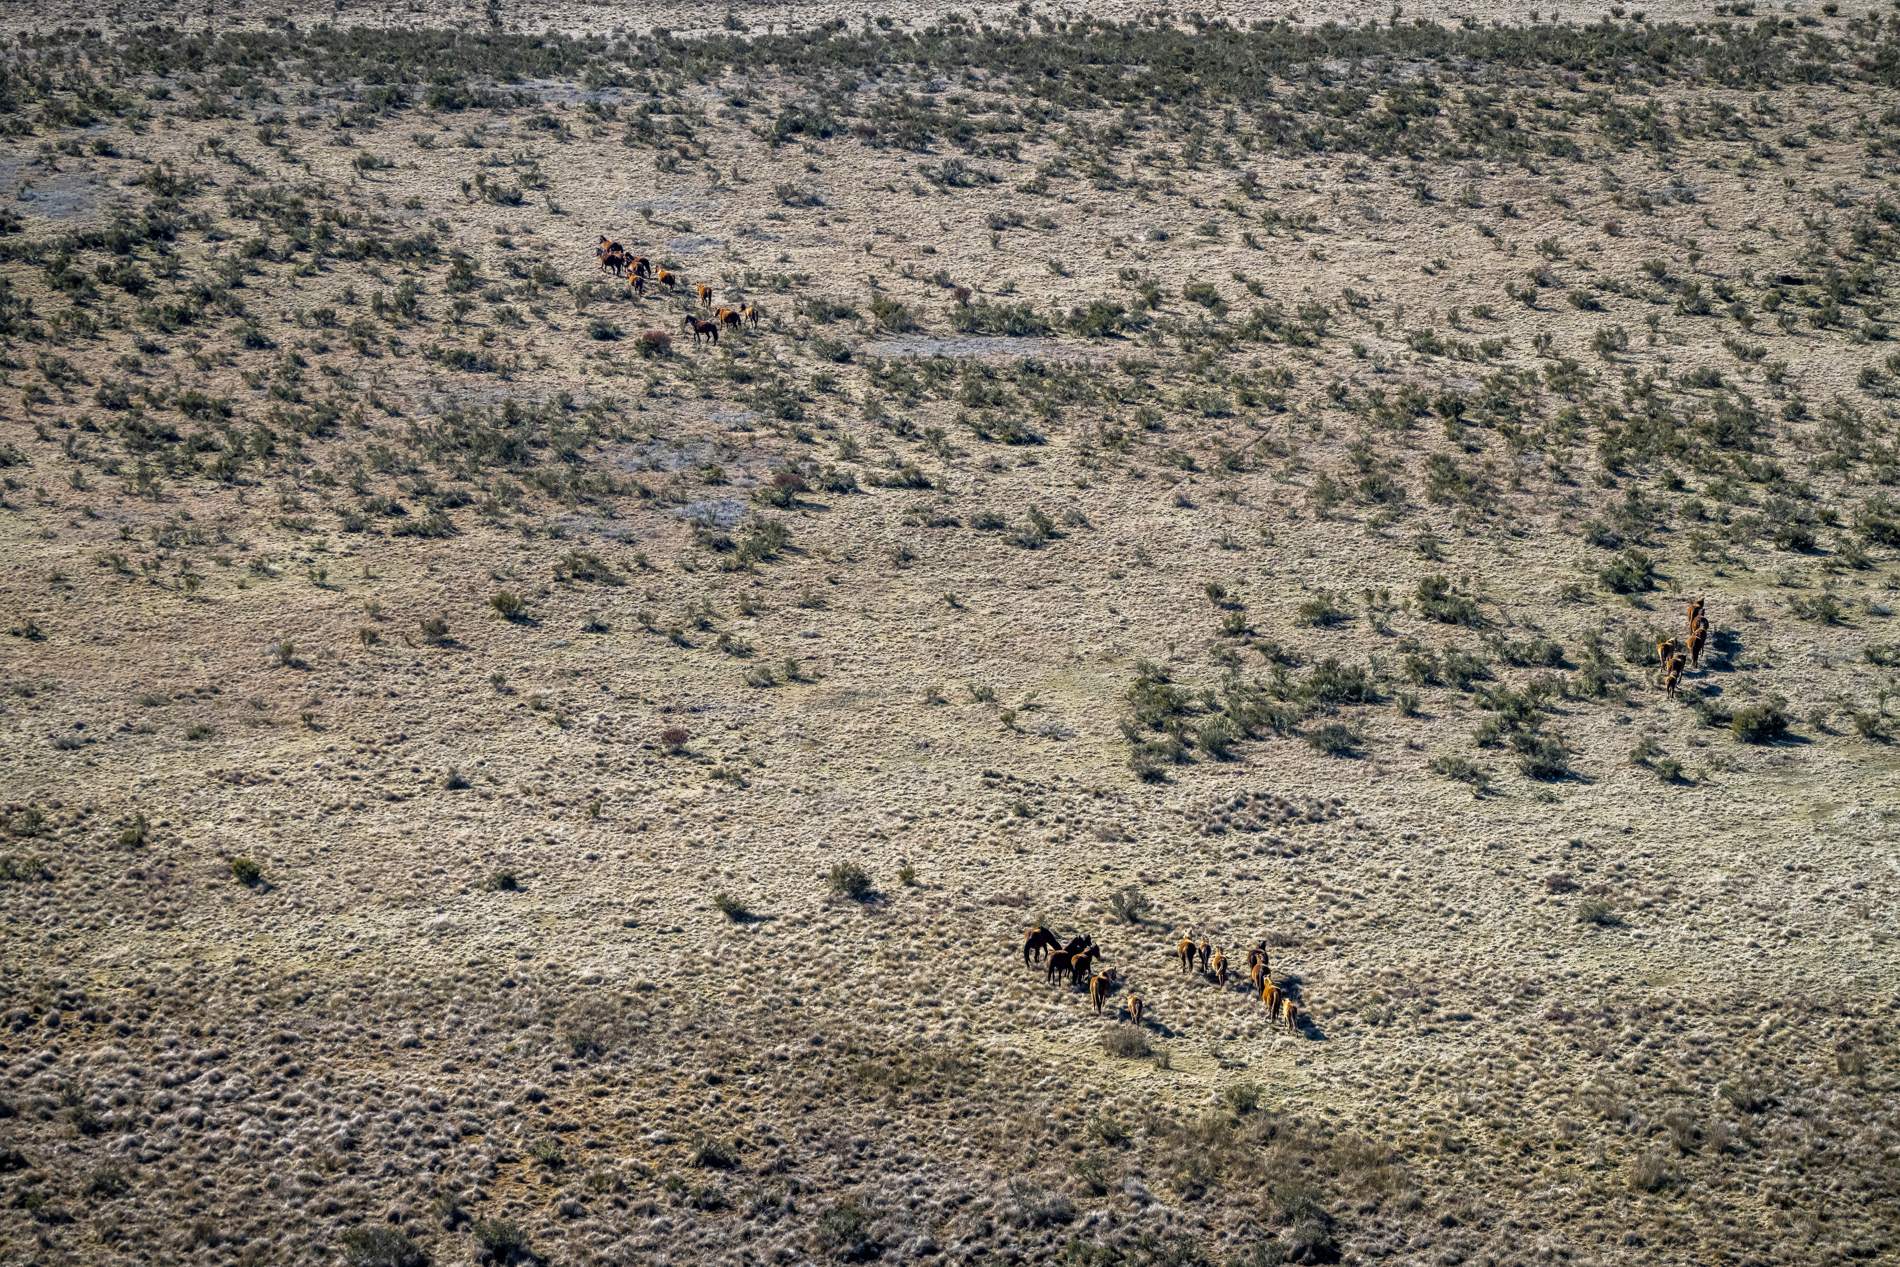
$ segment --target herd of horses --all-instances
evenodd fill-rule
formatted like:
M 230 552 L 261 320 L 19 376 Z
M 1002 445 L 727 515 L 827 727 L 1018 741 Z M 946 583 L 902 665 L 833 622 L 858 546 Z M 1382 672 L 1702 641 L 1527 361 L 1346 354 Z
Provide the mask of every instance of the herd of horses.
M 1118 969 L 1096 967 L 1104 952 L 1088 934 L 1077 935 L 1065 942 L 1041 924 L 1025 930 L 1021 951 L 1024 966 L 1042 966 L 1047 983 L 1055 983 L 1066 976 L 1071 990 L 1086 984 L 1091 1005 L 1098 1015 L 1102 1014 L 1110 996 L 1124 981 Z M 1267 1010 L 1270 1021 L 1283 1025 L 1290 1034 L 1299 1032 L 1301 1012 L 1297 1001 L 1273 980 L 1266 941 L 1260 939 L 1245 956 L 1251 994 L 1257 994 Z M 1197 941 L 1191 930 L 1174 945 L 1173 952 L 1182 972 L 1198 973 L 1226 989 L 1230 974 L 1227 954 L 1203 935 Z M 1142 1025 L 1146 1004 L 1140 993 L 1127 994 L 1124 1014 L 1134 1025 Z
M 1675 696 L 1685 664 L 1699 669 L 1699 663 L 1709 635 L 1709 625 L 1704 612 L 1704 598 L 1698 597 L 1688 605 L 1686 642 L 1680 642 L 1673 637 L 1658 641 L 1659 678 L 1662 689 L 1670 696 Z
M 626 279 L 631 293 L 643 297 L 649 285 L 665 293 L 674 293 L 687 285 L 678 274 L 663 267 L 655 267 L 647 256 L 637 255 L 616 241 L 600 234 L 596 246 L 597 262 L 602 272 Z M 748 303 L 738 307 L 712 307 L 713 287 L 702 281 L 689 287 L 700 307 L 712 311 L 711 318 L 702 318 L 689 311 L 682 318 L 682 329 L 692 332 L 695 345 L 705 338 L 717 345 L 721 328 L 737 328 L 743 324 L 756 324 L 761 316 L 755 304 Z

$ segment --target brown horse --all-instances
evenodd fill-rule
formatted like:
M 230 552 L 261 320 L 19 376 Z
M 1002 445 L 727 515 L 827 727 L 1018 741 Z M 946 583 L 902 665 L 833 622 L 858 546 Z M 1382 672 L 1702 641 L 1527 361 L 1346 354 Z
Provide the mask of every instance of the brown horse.
M 1191 935 L 1184 935 L 1176 945 L 1176 956 L 1183 972 L 1191 971 L 1195 953 L 1195 943 Z
M 657 285 L 666 290 L 672 290 L 680 283 L 678 275 L 664 268 L 660 268 L 654 279 Z
M 1680 644 L 1672 637 L 1658 641 L 1656 649 L 1660 668 L 1666 669 L 1669 662 L 1681 649 Z
M 1210 940 L 1203 935 L 1197 950 L 1198 962 L 1200 971 L 1204 972 L 1208 970 L 1211 953 L 1213 948 Z
M 755 304 L 748 303 L 740 309 L 741 318 L 748 324 L 757 324 L 760 319 L 761 313 Z
M 1211 969 L 1220 987 L 1225 988 L 1228 978 L 1228 971 L 1227 960 L 1223 950 L 1217 949 L 1212 956 Z
M 1081 986 L 1089 979 L 1094 962 L 1102 956 L 1098 948 L 1092 946 L 1074 956 L 1070 964 L 1070 983 L 1073 988 Z
M 1082 971 L 1087 971 L 1087 967 L 1095 952 L 1092 946 L 1072 951 L 1063 950 L 1051 953 L 1048 959 L 1045 974 L 1046 982 L 1052 983 L 1065 974 L 1069 975 L 1073 985 L 1078 964 Z
M 1271 1018 L 1278 1015 L 1281 992 L 1269 977 L 1261 987 L 1261 998 Z
M 1142 995 L 1129 995 L 1127 1005 L 1132 1023 L 1139 1027 L 1142 1023 L 1142 1019 L 1145 1009 L 1145 1003 Z
M 682 328 L 692 330 L 695 346 L 704 338 L 709 338 L 716 347 L 719 337 L 719 327 L 716 322 L 687 315 L 683 317 Z
M 1687 606 L 1687 626 L 1692 631 L 1696 624 L 1702 620 L 1706 600 L 1702 597 L 1698 597 Z
M 1692 666 L 1699 669 L 1699 664 L 1709 633 L 1709 627 L 1705 619 L 1696 625 L 1689 639 L 1688 652 Z
M 728 307 L 720 307 L 714 311 L 713 319 L 724 327 L 737 328 L 741 323 L 742 319 L 738 310 Z
M 1292 998 L 1287 997 L 1282 1000 L 1282 1012 L 1286 1028 L 1289 1033 L 1298 1033 L 1300 1009 Z
M 638 256 L 631 259 L 629 266 L 629 272 L 644 277 L 650 277 L 652 267 L 648 257 Z
M 1026 966 L 1041 961 L 1045 954 L 1059 950 L 1060 941 L 1045 928 L 1039 925 L 1026 931 L 1022 951 L 1023 960 Z
M 1086 949 L 1092 948 L 1094 944 L 1091 935 L 1077 935 L 1062 947 L 1063 953 L 1073 956 L 1075 954 Z
M 1662 679 L 1662 688 L 1668 696 L 1672 697 L 1677 693 L 1678 684 L 1684 668 L 1685 660 L 1682 652 L 1677 652 L 1670 659 L 1664 671 Z
M 647 280 L 642 274 L 629 270 L 627 274 L 627 280 L 630 291 L 637 296 L 643 296 L 646 290 Z
M 1108 996 L 1112 991 L 1116 981 L 1116 974 L 1113 969 L 1104 973 L 1096 974 L 1091 977 L 1089 985 L 1089 997 L 1092 1006 L 1097 1015 L 1101 1014 Z
M 713 289 L 709 284 L 701 283 L 693 287 L 701 307 L 710 307 Z

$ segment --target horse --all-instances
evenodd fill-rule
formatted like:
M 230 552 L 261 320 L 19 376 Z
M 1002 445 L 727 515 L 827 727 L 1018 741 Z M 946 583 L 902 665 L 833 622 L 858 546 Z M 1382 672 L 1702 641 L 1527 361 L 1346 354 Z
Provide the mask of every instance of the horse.
M 1227 984 L 1228 976 L 1227 960 L 1223 950 L 1216 949 L 1212 958 L 1212 970 L 1220 987 L 1224 988 Z
M 1210 957 L 1213 948 L 1210 940 L 1203 935 L 1197 950 L 1199 968 L 1204 974 L 1208 969 Z
M 697 318 L 687 314 L 682 321 L 682 328 L 692 330 L 695 346 L 704 338 L 709 338 L 716 347 L 719 337 L 719 327 L 716 322 Z
M 1111 969 L 1104 973 L 1096 974 L 1091 978 L 1089 985 L 1089 995 L 1090 1001 L 1097 1015 L 1101 1014 L 1108 995 L 1112 992 L 1116 979 L 1116 973 Z
M 1022 949 L 1023 962 L 1028 966 L 1035 962 L 1040 962 L 1044 955 L 1057 950 L 1060 944 L 1057 938 L 1045 928 L 1039 925 L 1026 931 Z
M 1089 978 L 1093 963 L 1100 955 L 1099 949 L 1092 946 L 1077 954 L 1070 962 L 1069 969 L 1071 987 L 1081 986 Z
M 680 283 L 678 275 L 662 267 L 658 271 L 654 279 L 657 285 L 669 291 L 675 288 Z
M 1286 1028 L 1289 1033 L 1298 1033 L 1300 1009 L 1290 996 L 1282 999 L 1282 1011 Z
M 1072 973 L 1074 964 L 1080 956 L 1085 963 L 1089 952 L 1087 948 L 1074 951 L 1063 950 L 1053 952 L 1049 955 L 1045 971 L 1045 982 L 1054 983 L 1058 977 L 1066 973 Z
M 1709 625 L 1704 619 L 1696 625 L 1689 639 L 1688 652 L 1692 666 L 1699 669 L 1699 662 L 1709 634 Z
M 713 289 L 709 284 L 701 283 L 693 287 L 701 307 L 710 307 Z
M 1141 1025 L 1145 1007 L 1143 996 L 1130 994 L 1127 1001 L 1131 1022 L 1137 1026 Z
M 1195 952 L 1195 943 L 1191 935 L 1183 936 L 1177 944 L 1175 950 L 1182 972 L 1191 971 Z
M 740 309 L 741 316 L 747 324 L 757 324 L 761 315 L 756 305 L 748 303 Z
M 713 313 L 713 320 L 725 327 L 736 328 L 741 325 L 742 319 L 738 310 L 728 307 L 720 307 Z

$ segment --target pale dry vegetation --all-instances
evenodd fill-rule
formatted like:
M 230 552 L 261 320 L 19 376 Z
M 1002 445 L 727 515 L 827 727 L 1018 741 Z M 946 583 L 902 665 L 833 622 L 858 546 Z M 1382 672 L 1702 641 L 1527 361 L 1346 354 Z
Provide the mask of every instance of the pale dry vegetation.
M 1002 1261 L 1126 1264 L 1885 1261 L 1900 1252 L 1895 1056 L 1900 369 L 1892 279 L 1900 251 L 1900 28 L 1890 10 L 1727 7 L 1686 25 L 1617 9 L 1590 23 L 1163 24 L 1026 16 L 764 30 L 529 35 L 485 27 L 13 30 L 0 65 L 0 747 L 7 771 L 0 839 L 0 1259 L 34 1263 Z M 764 318 L 703 345 L 680 332 L 690 295 L 635 294 L 592 258 L 599 233 Z M 1015 961 L 1024 927 L 1093 932 L 1123 987 L 1103 1016 Z M 1249 996 L 1168 962 L 1188 926 L 1240 956 L 1260 938 L 1306 1023 L 1289 1036 Z M 1656 689 L 1656 650 L 1702 594 L 1714 632 L 1673 700 Z

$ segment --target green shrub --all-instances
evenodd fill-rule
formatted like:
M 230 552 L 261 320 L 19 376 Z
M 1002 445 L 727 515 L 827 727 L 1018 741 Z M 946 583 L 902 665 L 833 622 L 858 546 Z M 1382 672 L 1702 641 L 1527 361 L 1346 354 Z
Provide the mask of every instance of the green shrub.
M 247 856 L 231 859 L 230 866 L 231 873 L 239 882 L 247 887 L 255 887 L 260 884 L 263 878 L 262 867 Z
M 1732 732 L 1740 741 L 1756 744 L 1771 743 L 1786 736 L 1790 724 L 1781 700 L 1776 699 L 1742 706 L 1734 710 L 1730 722 Z
M 1481 610 L 1474 599 L 1457 591 L 1448 578 L 1438 573 L 1420 580 L 1414 593 L 1420 610 L 1428 618 L 1445 623 L 1479 628 L 1484 622 Z
M 1630 548 L 1621 552 L 1599 572 L 1599 579 L 1605 587 L 1616 593 L 1623 594 L 1645 592 L 1655 588 L 1656 579 L 1653 560 L 1641 550 Z
M 481 1219 L 473 1225 L 472 1233 L 485 1258 L 494 1263 L 508 1265 L 527 1259 L 529 1255 L 527 1233 L 517 1222 L 506 1218 Z
M 868 900 L 875 893 L 871 876 L 863 867 L 853 862 L 840 862 L 833 865 L 827 873 L 827 885 L 832 893 L 860 902 Z
M 1618 927 L 1622 922 L 1610 904 L 1605 900 L 1598 898 L 1589 898 L 1580 903 L 1578 910 L 1578 918 L 1579 922 L 1599 927 Z
M 1318 752 L 1331 756 L 1359 756 L 1361 739 L 1351 728 L 1341 723 L 1333 722 L 1319 726 L 1306 736 L 1307 744 Z

